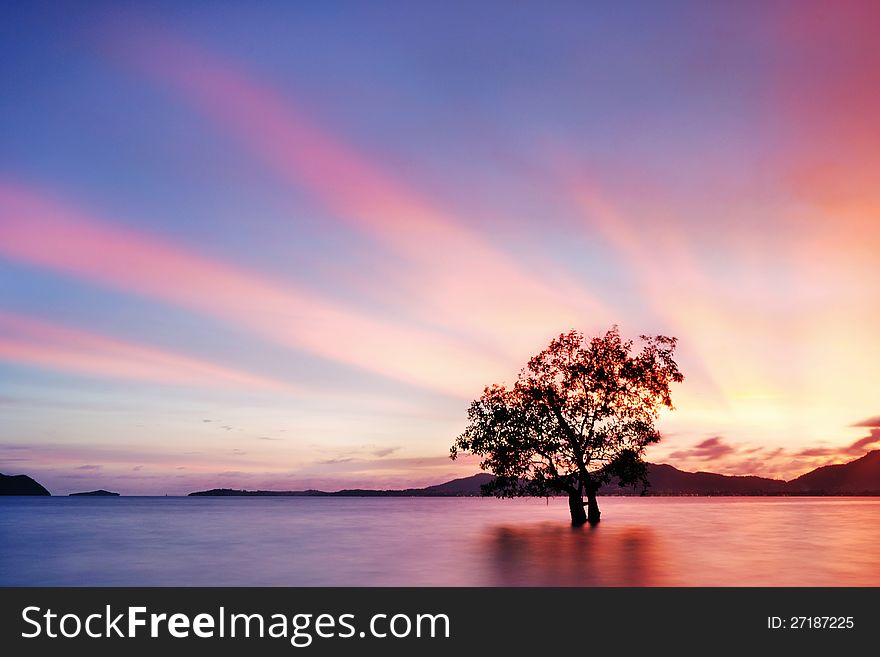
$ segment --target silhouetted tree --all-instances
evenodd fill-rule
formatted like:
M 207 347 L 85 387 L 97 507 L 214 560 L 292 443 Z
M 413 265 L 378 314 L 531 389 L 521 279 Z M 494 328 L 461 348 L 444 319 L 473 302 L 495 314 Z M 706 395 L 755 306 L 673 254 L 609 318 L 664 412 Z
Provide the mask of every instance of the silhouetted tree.
M 497 475 L 483 490 L 500 497 L 567 494 L 573 525 L 596 524 L 601 517 L 596 498 L 599 487 L 616 479 L 620 485 L 647 485 L 647 470 L 643 458 L 645 447 L 661 439 L 653 424 L 662 405 L 671 409 L 670 385 L 684 380 L 673 357 L 677 338 L 641 336 L 642 351 L 633 353 L 633 340 L 622 340 L 616 325 L 602 337 L 587 338 L 577 330 L 558 336 L 546 349 L 530 360 L 511 389 L 499 384 L 486 387 L 480 399 L 473 401 L 468 410 L 469 424 L 450 449 L 453 460 L 461 450 L 482 457 L 480 467 Z

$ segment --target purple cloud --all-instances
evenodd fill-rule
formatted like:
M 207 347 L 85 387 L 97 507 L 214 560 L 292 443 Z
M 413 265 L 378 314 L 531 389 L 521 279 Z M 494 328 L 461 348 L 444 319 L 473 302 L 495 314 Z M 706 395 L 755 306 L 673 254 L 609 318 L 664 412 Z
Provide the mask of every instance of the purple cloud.
M 723 438 L 719 436 L 715 436 L 699 443 L 690 448 L 674 452 L 670 454 L 670 458 L 683 459 L 692 459 L 709 460 L 719 458 L 734 453 L 736 448 L 725 442 Z
M 381 458 L 392 454 L 400 450 L 400 447 L 391 447 L 387 448 L 376 449 L 370 453 L 377 457 Z
M 880 442 L 880 428 L 876 428 L 871 431 L 869 435 L 852 443 L 846 450 L 848 453 L 857 454 L 861 454 L 868 450 L 869 446 L 873 445 Z

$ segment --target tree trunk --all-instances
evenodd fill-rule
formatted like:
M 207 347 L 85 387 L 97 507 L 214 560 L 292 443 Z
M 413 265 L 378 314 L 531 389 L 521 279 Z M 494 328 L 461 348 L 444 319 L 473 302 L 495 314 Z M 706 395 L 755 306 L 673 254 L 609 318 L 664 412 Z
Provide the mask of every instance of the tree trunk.
M 587 493 L 588 500 L 587 504 L 588 508 L 587 519 L 591 525 L 596 525 L 600 520 L 600 516 L 601 514 L 598 506 L 596 492 L 595 490 L 588 490 Z
M 583 526 L 587 521 L 587 515 L 585 511 L 583 499 L 581 493 L 573 491 L 569 493 L 569 503 L 572 525 L 575 526 Z M 598 515 L 598 507 L 596 507 L 596 512 Z

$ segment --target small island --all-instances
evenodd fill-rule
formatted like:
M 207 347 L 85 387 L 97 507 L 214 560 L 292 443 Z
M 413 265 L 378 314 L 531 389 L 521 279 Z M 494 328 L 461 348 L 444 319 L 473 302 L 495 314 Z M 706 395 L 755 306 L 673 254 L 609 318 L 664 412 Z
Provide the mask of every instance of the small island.
M 112 492 L 102 489 L 97 490 L 85 492 L 72 493 L 68 496 L 94 496 L 117 497 L 121 495 L 116 492 Z

